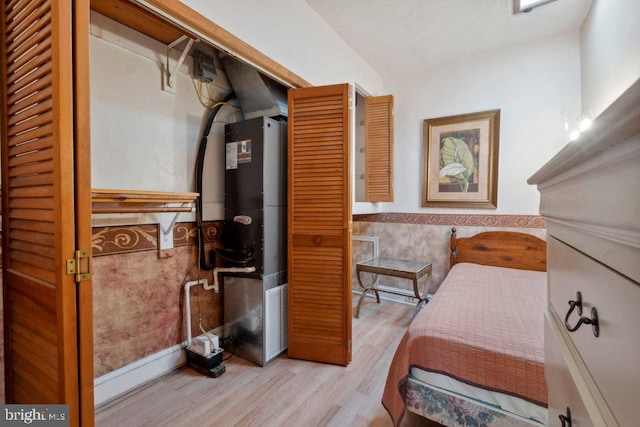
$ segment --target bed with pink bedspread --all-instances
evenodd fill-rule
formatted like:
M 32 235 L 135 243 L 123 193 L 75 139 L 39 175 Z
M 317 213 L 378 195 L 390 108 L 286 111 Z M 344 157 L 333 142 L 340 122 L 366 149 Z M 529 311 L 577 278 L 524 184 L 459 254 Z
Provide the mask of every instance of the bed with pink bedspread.
M 455 239 L 455 230 L 452 237 L 452 268 L 433 298 L 415 317 L 398 347 L 390 368 L 383 397 L 383 404 L 391 416 L 395 425 L 399 424 L 407 410 L 448 426 L 472 425 L 483 426 L 546 425 L 547 388 L 544 373 L 544 313 L 546 301 L 545 242 L 533 236 L 507 232 L 482 233 L 469 239 Z

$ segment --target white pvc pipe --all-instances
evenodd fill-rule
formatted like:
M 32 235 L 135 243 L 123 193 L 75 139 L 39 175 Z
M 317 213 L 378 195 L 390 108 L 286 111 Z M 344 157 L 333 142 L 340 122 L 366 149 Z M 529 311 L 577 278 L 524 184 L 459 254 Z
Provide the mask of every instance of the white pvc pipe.
M 187 337 L 186 346 L 190 346 L 192 338 L 191 326 L 190 303 L 190 298 L 189 291 L 191 287 L 195 285 L 202 284 L 204 289 L 208 290 L 208 279 L 201 279 L 199 280 L 186 282 L 184 286 L 185 294 L 185 316 L 187 319 L 186 323 L 187 327 Z
M 202 279 L 188 282 L 184 284 L 185 298 L 185 313 L 187 329 L 187 340 L 185 346 L 190 346 L 192 339 L 191 322 L 190 305 L 190 296 L 189 291 L 192 286 L 202 284 L 204 290 L 214 290 L 215 294 L 219 292 L 218 272 L 231 272 L 250 273 L 255 272 L 255 267 L 217 267 L 213 270 L 214 282 L 210 287 L 207 279 Z
M 217 267 L 213 269 L 214 284 L 208 289 L 219 289 L 218 273 L 221 272 L 244 273 L 250 273 L 255 272 L 255 267 Z M 207 289 L 207 285 L 203 288 Z M 218 292 L 217 290 L 214 292 Z

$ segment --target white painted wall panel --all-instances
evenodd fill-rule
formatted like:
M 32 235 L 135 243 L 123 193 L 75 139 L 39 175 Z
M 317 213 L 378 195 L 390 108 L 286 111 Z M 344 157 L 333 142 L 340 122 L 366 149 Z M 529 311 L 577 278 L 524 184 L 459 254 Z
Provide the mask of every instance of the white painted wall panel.
M 180 0 L 185 4 L 202 14 L 217 24 L 314 85 L 322 85 L 344 83 L 356 83 L 372 95 L 382 95 L 382 77 L 348 46 L 337 34 L 304 0 L 278 0 L 274 1 L 248 0 L 238 1 L 216 0 Z
M 210 113 L 200 104 L 191 76 L 192 58 L 188 56 L 176 77 L 178 92 L 174 95 L 161 90 L 161 62 L 165 61 L 166 49 L 165 45 L 93 13 L 92 18 L 91 57 L 91 93 L 92 187 L 97 188 L 181 192 L 195 191 L 195 162 L 204 121 Z M 215 123 L 211 131 L 205 162 L 203 201 L 205 220 L 223 219 L 224 185 L 224 123 Z M 94 225 L 148 222 L 156 222 L 147 215 L 94 215 Z M 225 106 L 216 119 L 220 121 L 232 120 L 233 109 Z M 214 94 L 218 95 L 228 89 L 226 79 L 223 73 Z M 195 215 L 181 214 L 179 221 L 193 220 Z M 179 56 L 179 50 L 173 54 Z
M 637 0 L 617 0 L 613 1 L 595 1 L 581 29 L 582 93 L 583 108 L 592 110 L 594 117 L 598 115 L 617 98 L 640 77 L 640 6 Z
M 580 102 L 579 42 L 577 33 L 567 33 L 497 51 L 462 58 L 458 61 L 427 70 L 409 70 L 385 83 L 387 90 L 395 95 L 395 202 L 374 204 L 357 203 L 353 213 L 385 212 L 452 213 L 537 214 L 539 197 L 535 188 L 526 184 L 527 179 L 569 141 L 564 131 L 561 112 L 564 107 L 579 108 Z M 501 109 L 498 192 L 498 206 L 496 210 L 421 208 L 423 123 L 424 119 L 483 111 L 492 109 Z

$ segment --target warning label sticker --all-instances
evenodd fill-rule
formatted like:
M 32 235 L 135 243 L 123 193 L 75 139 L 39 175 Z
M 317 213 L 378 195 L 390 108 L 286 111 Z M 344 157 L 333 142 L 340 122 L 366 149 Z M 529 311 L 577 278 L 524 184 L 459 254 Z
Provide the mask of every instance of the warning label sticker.
M 248 140 L 236 141 L 226 143 L 226 169 L 237 169 L 239 163 L 248 163 L 252 161 L 251 141 L 249 138 Z
M 226 169 L 228 170 L 233 169 L 237 169 L 237 146 L 236 142 L 226 143 Z
M 252 155 L 251 150 L 251 140 L 237 141 L 237 163 L 247 163 L 251 162 Z

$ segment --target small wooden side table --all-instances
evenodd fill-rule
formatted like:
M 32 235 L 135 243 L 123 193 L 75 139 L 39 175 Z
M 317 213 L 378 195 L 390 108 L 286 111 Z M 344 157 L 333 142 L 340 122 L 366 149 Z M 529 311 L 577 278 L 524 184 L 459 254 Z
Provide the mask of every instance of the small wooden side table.
M 397 295 L 413 297 L 417 299 L 416 312 L 425 304 L 428 302 L 427 297 L 428 286 L 427 285 L 421 294 L 418 284 L 418 280 L 427 274 L 431 278 L 432 268 L 432 264 L 428 262 L 413 261 L 393 258 L 381 257 L 377 257 L 356 264 L 356 270 L 358 282 L 363 289 L 356 308 L 355 318 L 359 317 L 360 307 L 365 296 L 369 291 L 373 291 L 376 297 L 377 303 L 380 303 L 379 292 L 383 292 Z M 403 278 L 412 280 L 413 284 L 413 294 L 409 291 L 385 289 L 380 289 L 376 287 L 377 279 L 377 275 L 383 275 Z M 367 272 L 375 274 L 371 286 L 365 287 L 361 279 L 361 272 Z

